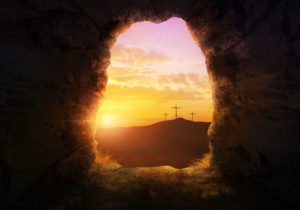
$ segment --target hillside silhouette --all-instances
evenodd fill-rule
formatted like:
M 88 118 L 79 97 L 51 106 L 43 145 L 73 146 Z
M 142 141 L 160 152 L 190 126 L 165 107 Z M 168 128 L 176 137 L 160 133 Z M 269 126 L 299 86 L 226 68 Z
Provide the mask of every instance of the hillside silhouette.
M 159 122 L 148 126 L 144 126 L 120 128 L 99 128 L 97 132 L 96 138 L 98 142 L 98 148 L 113 156 L 113 158 L 122 165 L 126 167 L 152 166 L 169 165 L 178 168 L 186 167 L 195 159 L 200 157 L 209 151 L 207 131 L 210 123 L 206 122 L 194 122 L 180 118 L 179 119 Z

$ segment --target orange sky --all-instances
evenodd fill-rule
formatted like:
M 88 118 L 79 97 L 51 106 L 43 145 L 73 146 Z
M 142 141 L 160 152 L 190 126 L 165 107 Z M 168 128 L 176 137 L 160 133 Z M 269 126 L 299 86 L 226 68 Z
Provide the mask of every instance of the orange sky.
M 163 112 L 169 114 L 167 119 L 175 119 L 175 111 L 170 108 L 176 104 L 182 108 L 178 112 L 178 116 L 188 119 L 192 119 L 190 114 L 193 110 L 196 114 L 194 117 L 194 121 L 211 121 L 212 113 L 213 109 L 212 102 L 211 90 L 206 69 L 204 56 L 193 40 L 184 21 L 178 18 L 172 18 L 167 21 L 160 24 L 156 24 L 149 22 L 141 22 L 133 24 L 128 30 L 119 36 L 111 51 L 111 64 L 107 70 L 108 80 L 104 100 L 97 114 L 98 127 L 124 127 L 142 125 L 146 125 L 164 120 Z

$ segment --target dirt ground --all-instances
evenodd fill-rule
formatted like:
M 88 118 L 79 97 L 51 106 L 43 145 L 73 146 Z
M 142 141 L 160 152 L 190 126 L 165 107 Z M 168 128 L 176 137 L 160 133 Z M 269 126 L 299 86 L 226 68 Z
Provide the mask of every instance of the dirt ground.
M 45 190 L 27 196 L 27 198 L 17 204 L 13 209 L 36 209 L 59 210 L 95 210 L 134 209 L 138 210 L 143 209 L 163 209 L 167 210 L 180 209 L 263 209 L 296 209 L 295 206 L 277 198 L 274 194 L 258 187 L 251 187 L 237 180 L 224 178 L 216 170 L 191 167 L 182 169 L 176 169 L 170 166 L 150 167 L 124 168 L 117 164 L 105 165 L 105 166 L 97 164 L 93 167 L 85 178 L 79 181 L 66 181 L 59 186 L 51 187 Z

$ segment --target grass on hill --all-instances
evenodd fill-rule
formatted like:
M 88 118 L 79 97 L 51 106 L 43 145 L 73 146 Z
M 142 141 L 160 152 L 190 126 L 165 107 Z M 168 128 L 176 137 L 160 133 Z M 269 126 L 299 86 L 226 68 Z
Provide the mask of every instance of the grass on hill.
M 98 152 L 97 157 L 95 162 L 103 165 L 113 164 L 117 164 L 117 162 L 113 157 L 112 155 L 102 150 L 98 150 Z

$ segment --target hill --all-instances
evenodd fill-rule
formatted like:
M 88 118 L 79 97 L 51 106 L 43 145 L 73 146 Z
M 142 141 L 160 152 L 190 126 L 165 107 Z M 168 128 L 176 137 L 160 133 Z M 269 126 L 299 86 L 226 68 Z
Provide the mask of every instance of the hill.
M 201 157 L 203 153 L 209 152 L 207 131 L 210 123 L 206 122 L 194 122 L 179 118 L 180 119 L 159 122 L 148 126 L 144 126 L 121 128 L 99 128 L 96 137 L 99 149 L 110 154 L 122 165 L 128 167 L 149 166 L 170 165 L 179 168 L 187 167 L 195 158 Z

